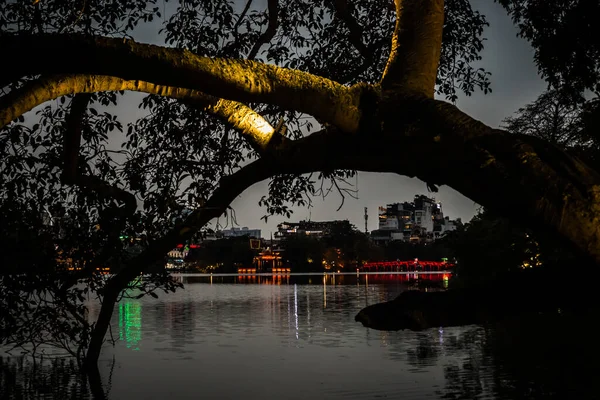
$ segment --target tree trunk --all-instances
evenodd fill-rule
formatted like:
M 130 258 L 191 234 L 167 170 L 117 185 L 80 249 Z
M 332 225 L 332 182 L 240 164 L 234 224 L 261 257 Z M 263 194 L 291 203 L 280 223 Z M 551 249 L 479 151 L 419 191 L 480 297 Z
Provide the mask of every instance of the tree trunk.
M 90 391 L 92 395 L 94 400 L 106 400 L 106 395 L 102 385 L 102 381 L 97 363 L 87 364 L 86 367 L 85 373 L 90 386 Z
M 112 278 L 106 285 L 101 307 L 100 313 L 94 326 L 92 332 L 89 345 L 86 354 L 84 362 L 84 367 L 91 373 L 98 369 L 97 363 L 99 358 L 106 334 L 109 328 L 113 312 L 122 288 L 118 287 L 114 278 Z

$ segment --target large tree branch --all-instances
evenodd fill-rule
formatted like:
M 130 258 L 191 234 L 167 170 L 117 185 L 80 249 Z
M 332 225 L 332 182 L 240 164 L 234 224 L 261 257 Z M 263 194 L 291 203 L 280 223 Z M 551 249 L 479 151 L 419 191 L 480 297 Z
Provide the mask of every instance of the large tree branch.
M 425 0 L 419 1 L 395 0 L 396 12 L 396 23 L 392 38 L 391 51 L 381 81 L 384 90 L 392 86 L 397 87 L 405 92 L 413 92 L 433 98 L 438 67 L 441 51 L 444 16 L 444 0 Z
M 21 77 L 40 74 L 82 74 L 115 76 L 126 80 L 151 82 L 164 87 L 193 89 L 221 98 L 246 102 L 256 102 L 279 105 L 284 108 L 304 112 L 336 126 L 345 132 L 357 132 L 360 115 L 357 106 L 358 98 L 351 89 L 330 80 L 304 72 L 246 60 L 216 59 L 202 57 L 185 50 L 142 44 L 127 40 L 98 37 L 88 38 L 76 35 L 5 36 L 0 44 L 0 53 L 11 54 L 11 63 L 4 64 L 0 88 Z M 40 59 L 53 60 L 48 63 L 39 63 Z
M 94 328 L 86 357 L 86 364 L 93 366 L 97 364 L 104 337 L 109 328 L 112 312 L 122 290 L 127 287 L 130 281 L 157 262 L 163 259 L 165 254 L 177 243 L 190 239 L 194 233 L 211 220 L 223 214 L 230 203 L 245 190 L 252 185 L 271 176 L 283 173 L 301 173 L 314 171 L 320 168 L 327 169 L 330 161 L 328 155 L 342 136 L 337 130 L 332 136 L 325 131 L 320 131 L 298 141 L 289 142 L 277 152 L 271 152 L 266 156 L 245 166 L 230 176 L 222 179 L 220 185 L 206 202 L 187 217 L 184 222 L 175 227 L 167 234 L 161 238 L 152 242 L 144 252 L 129 262 L 122 270 L 109 280 L 105 288 L 101 310 Z M 306 157 L 307 153 L 316 158 Z
M 409 149 L 416 155 L 426 153 L 433 163 L 419 163 L 413 158 L 413 162 L 419 166 L 416 176 L 427 182 L 449 185 L 466 196 L 506 217 L 537 227 L 556 232 L 580 251 L 600 262 L 600 177 L 597 172 L 561 149 L 538 138 L 511 134 L 505 131 L 490 128 L 445 102 L 407 96 L 400 100 L 384 101 L 385 106 L 382 115 L 387 115 L 388 135 L 399 135 L 394 125 L 403 133 L 398 139 L 397 146 Z M 379 152 L 382 159 L 393 156 Z M 394 172 L 403 173 L 400 168 Z
M 267 28 L 265 32 L 261 35 L 256 43 L 255 43 L 248 56 L 248 59 L 251 60 L 255 59 L 261 47 L 269 42 L 275 35 L 277 31 L 278 25 L 278 0 L 268 0 L 268 5 L 269 19 Z
M 202 109 L 216 116 L 228 124 L 242 135 L 259 154 L 263 154 L 269 147 L 286 139 L 275 134 L 274 128 L 260 115 L 244 104 L 233 101 L 221 99 L 208 95 L 196 90 L 163 86 L 141 81 L 130 81 L 110 76 L 80 75 L 65 75 L 48 77 L 33 81 L 14 91 L 0 98 L 0 128 L 38 105 L 61 96 L 76 93 L 90 93 L 102 91 L 112 91 L 129 90 L 149 93 L 182 100 L 189 104 Z M 79 140 L 76 135 L 70 134 L 68 139 L 76 141 L 67 149 L 74 147 L 79 148 Z M 68 125 L 76 129 L 77 121 L 72 121 Z M 76 105 L 77 95 L 74 100 Z
M 323 170 L 348 169 L 377 172 L 392 172 L 421 179 L 426 182 L 449 185 L 471 199 L 503 215 L 557 233 L 584 253 L 600 262 L 600 175 L 577 158 L 542 140 L 491 128 L 467 115 L 451 104 L 412 94 L 382 98 L 380 113 L 383 131 L 375 135 L 367 125 L 363 134 L 349 136 L 335 131 L 323 131 L 281 147 L 266 159 L 271 167 L 271 174 L 288 173 L 304 173 Z M 433 162 L 421 163 L 421 154 L 427 154 Z M 398 149 L 411 149 L 402 157 L 397 157 Z
M 303 139 L 287 143 L 265 157 L 266 170 L 261 170 L 258 177 L 287 173 L 303 173 L 341 169 L 348 169 L 377 172 L 392 172 L 421 179 L 426 182 L 449 185 L 471 199 L 504 215 L 557 233 L 580 250 L 600 262 L 600 175 L 575 157 L 542 140 L 491 128 L 467 115 L 451 104 L 414 95 L 383 98 L 380 113 L 383 131 L 375 135 L 367 125 L 363 134 L 349 136 L 335 130 L 317 132 Z M 421 154 L 427 154 L 433 162 L 421 163 Z M 398 149 L 411 149 L 401 157 L 397 157 Z
M 551 227 L 600 261 L 600 176 L 577 159 L 540 139 L 516 135 L 489 127 L 465 114 L 453 105 L 440 101 L 424 99 L 420 96 L 408 96 L 388 100 L 389 111 L 384 111 L 386 130 L 379 135 L 364 135 L 348 136 L 334 130 L 317 132 L 305 138 L 282 145 L 278 150 L 223 179 L 220 186 L 203 207 L 191 214 L 188 220 L 152 246 L 153 255 L 146 255 L 138 265 L 145 266 L 153 256 L 161 256 L 175 243 L 188 238 L 207 221 L 220 215 L 234 198 L 251 185 L 276 174 L 289 173 L 297 174 L 338 169 L 351 169 L 375 172 L 392 172 L 450 186 L 476 201 L 507 215 L 522 217 L 539 225 Z M 426 153 L 435 162 L 419 163 L 420 156 Z M 398 148 L 411 149 L 402 157 L 397 157 Z

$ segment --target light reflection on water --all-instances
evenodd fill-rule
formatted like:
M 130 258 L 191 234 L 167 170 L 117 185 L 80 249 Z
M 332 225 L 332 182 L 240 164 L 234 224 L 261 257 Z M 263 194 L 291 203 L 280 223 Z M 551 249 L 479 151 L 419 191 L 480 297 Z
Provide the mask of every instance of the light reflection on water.
M 141 313 L 142 307 L 141 303 L 126 301 L 128 302 L 123 302 L 118 305 L 118 315 L 119 339 L 124 342 L 127 348 L 135 350 L 139 350 L 138 343 L 141 339 L 142 333 L 142 317 Z
M 101 358 L 101 375 L 109 399 L 200 398 L 280 398 L 284 399 L 391 398 L 507 398 L 597 398 L 593 384 L 598 352 L 593 346 L 592 330 L 579 322 L 575 336 L 570 325 L 564 323 L 557 329 L 554 322 L 533 319 L 486 328 L 475 326 L 427 330 L 423 332 L 381 332 L 367 329 L 354 321 L 354 315 L 364 306 L 394 298 L 410 284 L 398 276 L 377 276 L 335 275 L 245 277 L 180 275 L 186 289 L 154 299 L 124 300 L 114 314 L 113 333 L 120 339 L 115 347 L 106 345 Z M 0 399 L 15 386 L 19 369 L 7 359 L 1 362 Z M 80 388 L 75 398 L 80 398 L 85 391 Z M 591 349 L 578 351 L 582 343 Z M 49 394 L 46 398 L 66 398 Z M 91 308 L 91 317 L 99 311 Z M 57 373 L 57 367 L 45 374 Z

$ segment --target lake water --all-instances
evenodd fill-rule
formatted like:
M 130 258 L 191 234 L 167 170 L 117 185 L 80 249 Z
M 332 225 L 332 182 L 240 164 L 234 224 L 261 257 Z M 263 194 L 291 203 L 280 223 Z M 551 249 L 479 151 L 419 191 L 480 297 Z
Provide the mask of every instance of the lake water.
M 487 327 L 473 326 L 429 330 L 422 332 L 381 332 L 365 328 L 353 320 L 356 313 L 365 306 L 394 298 L 411 284 L 399 275 L 362 275 L 263 277 L 237 277 L 181 275 L 177 278 L 185 283 L 185 289 L 156 299 L 126 300 L 115 311 L 112 332 L 118 343 L 105 346 L 100 363 L 101 376 L 104 393 L 108 399 L 410 399 L 436 398 L 441 399 L 600 398 L 600 392 L 596 386 L 599 356 L 595 324 L 592 318 L 547 320 L 543 317 L 502 323 Z M 89 395 L 87 386 L 79 381 L 67 361 L 33 371 L 27 359 L 0 358 L 0 399 L 21 398 L 85 398 Z M 91 316 L 99 310 L 92 307 Z

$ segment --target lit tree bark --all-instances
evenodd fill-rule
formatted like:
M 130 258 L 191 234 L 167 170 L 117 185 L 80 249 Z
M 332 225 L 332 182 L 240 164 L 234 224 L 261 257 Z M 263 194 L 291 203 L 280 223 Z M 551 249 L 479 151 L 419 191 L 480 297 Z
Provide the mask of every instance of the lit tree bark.
M 188 104 L 206 111 L 217 117 L 241 134 L 259 154 L 266 150 L 275 132 L 274 128 L 260 115 L 244 104 L 211 96 L 197 90 L 166 86 L 138 80 L 126 80 L 110 76 L 94 75 L 64 75 L 40 79 L 27 84 L 20 88 L 0 98 L 0 128 L 37 106 L 51 100 L 70 94 L 92 93 L 107 91 L 122 91 L 127 90 L 148 93 L 181 100 Z
M 395 0 L 396 14 L 396 22 L 392 40 L 391 52 L 381 81 L 383 89 L 390 89 L 393 85 L 395 90 L 417 93 L 433 98 L 435 84 L 441 51 L 444 16 L 444 0 L 429 0 L 423 1 Z
M 74 35 L 41 35 L 37 36 L 17 36 L 4 38 L 0 44 L 0 54 L 11 54 L 13 62 L 4 66 L 0 82 L 0 88 L 21 77 L 34 75 L 77 74 L 113 76 L 132 81 L 140 80 L 168 87 L 193 89 L 221 98 L 243 102 L 258 102 L 279 105 L 284 108 L 304 112 L 334 125 L 347 132 L 356 132 L 358 125 L 356 96 L 349 88 L 328 79 L 303 72 L 247 60 L 213 59 L 196 55 L 189 51 L 138 43 L 128 40 L 99 37 L 90 38 Z M 51 59 L 52 63 L 38 63 L 39 59 Z

